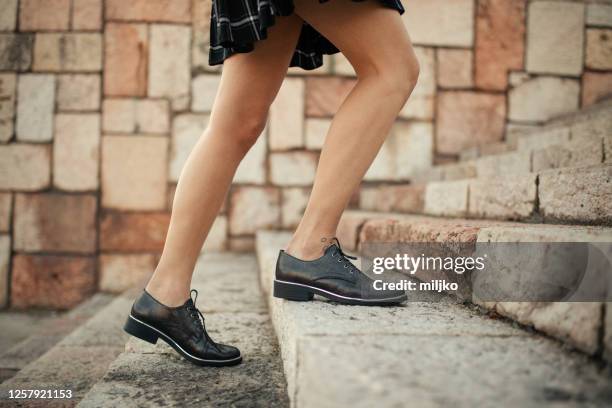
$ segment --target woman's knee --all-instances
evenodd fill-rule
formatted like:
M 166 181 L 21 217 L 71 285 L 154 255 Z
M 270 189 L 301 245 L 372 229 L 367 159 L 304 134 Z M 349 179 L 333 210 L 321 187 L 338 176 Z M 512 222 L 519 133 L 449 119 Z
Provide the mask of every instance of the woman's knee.
M 392 95 L 396 95 L 399 101 L 403 104 L 408 99 L 417 83 L 420 71 L 420 65 L 412 49 L 410 49 L 396 53 L 392 58 L 383 61 L 379 60 L 373 63 L 371 69 L 364 70 L 362 76 L 357 69 L 358 77 L 362 77 L 375 76 L 375 79 L 385 94 Z
M 267 114 L 257 114 L 250 112 L 250 113 L 234 118 L 231 124 L 224 126 L 222 131 L 218 132 L 222 138 L 223 137 L 226 142 L 231 143 L 244 154 L 250 149 L 264 130 L 266 125 L 267 118 Z

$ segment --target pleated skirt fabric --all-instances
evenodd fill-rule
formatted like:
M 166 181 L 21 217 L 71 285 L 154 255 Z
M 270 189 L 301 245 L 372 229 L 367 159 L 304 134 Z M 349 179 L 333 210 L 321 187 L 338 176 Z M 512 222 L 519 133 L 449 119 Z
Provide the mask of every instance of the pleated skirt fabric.
M 211 17 L 209 63 L 211 65 L 218 65 L 223 63 L 225 59 L 236 53 L 245 53 L 253 50 L 255 42 L 267 39 L 267 30 L 275 24 L 275 18 L 279 16 L 287 16 L 292 14 L 294 10 L 293 0 L 213 0 Z M 304 22 L 297 45 L 291 60 L 290 66 L 297 66 L 307 70 L 311 70 L 323 65 L 323 54 L 333 54 L 339 51 L 333 44 L 310 25 Z M 400 0 L 364 0 L 368 1 L 377 1 L 384 6 L 397 10 L 401 14 L 405 11 Z M 317 0 L 322 3 L 329 0 Z M 347 1 L 345 0 L 331 0 L 335 1 Z M 353 1 L 365 1 L 363 0 L 349 0 Z

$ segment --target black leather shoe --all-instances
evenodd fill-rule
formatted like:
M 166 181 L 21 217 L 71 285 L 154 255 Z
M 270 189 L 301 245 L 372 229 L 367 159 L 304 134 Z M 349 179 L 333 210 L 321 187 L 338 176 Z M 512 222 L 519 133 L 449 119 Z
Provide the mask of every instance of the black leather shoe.
M 195 303 L 198 293 L 194 288 L 190 293 L 196 296 L 187 300 L 184 305 L 176 307 L 169 307 L 162 304 L 145 291 L 134 303 L 124 328 L 126 332 L 136 337 L 153 344 L 160 338 L 167 343 L 186 359 L 198 365 L 207 366 L 227 366 L 239 364 L 242 360 L 240 351 L 235 347 L 214 342 L 207 333 L 204 324 L 204 318 L 201 312 L 196 308 Z
M 281 250 L 276 265 L 276 275 L 274 283 L 274 297 L 298 301 L 304 301 L 313 300 L 314 293 L 339 303 L 354 305 L 389 305 L 404 302 L 407 298 L 406 292 L 399 290 L 374 290 L 374 281 L 352 264 L 348 258 L 357 259 L 343 253 L 339 241 L 334 237 L 335 242 L 326 248 L 322 257 L 309 261 L 304 261 L 294 257 Z

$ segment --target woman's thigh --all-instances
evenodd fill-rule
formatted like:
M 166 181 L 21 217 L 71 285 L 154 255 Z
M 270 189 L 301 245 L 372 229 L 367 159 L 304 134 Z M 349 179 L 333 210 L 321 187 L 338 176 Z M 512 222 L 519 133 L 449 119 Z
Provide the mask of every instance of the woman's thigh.
M 246 53 L 236 53 L 224 61 L 221 79 L 211 114 L 210 126 L 224 126 L 238 123 L 242 120 L 247 121 L 251 118 L 258 120 L 265 119 L 269 107 L 279 90 L 296 46 L 303 21 L 298 15 L 276 17 L 275 25 L 268 30 L 268 38 L 256 42 L 254 51 Z
M 305 21 L 330 40 L 347 58 L 360 76 L 395 68 L 399 65 L 404 69 L 415 68 L 416 61 L 409 36 L 401 16 L 396 10 L 384 6 L 376 0 L 362 1 L 338 0 L 321 3 L 315 0 L 294 0 L 296 5 L 296 13 Z

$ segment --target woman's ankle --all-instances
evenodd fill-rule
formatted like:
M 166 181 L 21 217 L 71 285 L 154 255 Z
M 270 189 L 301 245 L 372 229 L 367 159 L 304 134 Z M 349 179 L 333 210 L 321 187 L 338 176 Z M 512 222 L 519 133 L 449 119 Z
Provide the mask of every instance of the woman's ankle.
M 313 260 L 319 258 L 323 255 L 325 249 L 329 244 L 332 237 L 321 237 L 317 239 L 309 239 L 303 240 L 294 236 L 288 245 L 285 252 L 292 256 L 302 260 Z
M 151 296 L 161 303 L 169 307 L 175 307 L 183 305 L 190 296 L 190 286 L 186 285 L 178 284 L 174 281 L 168 282 L 161 281 L 153 277 L 146 286 L 145 289 Z

